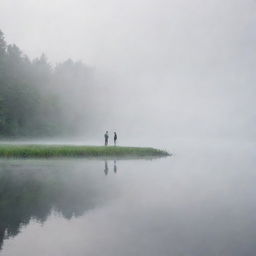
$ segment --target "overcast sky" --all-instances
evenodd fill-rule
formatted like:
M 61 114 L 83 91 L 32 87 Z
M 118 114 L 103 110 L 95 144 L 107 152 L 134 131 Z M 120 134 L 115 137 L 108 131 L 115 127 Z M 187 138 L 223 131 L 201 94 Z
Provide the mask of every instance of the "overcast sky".
M 113 98 L 107 99 L 105 108 L 109 107 L 111 119 L 107 125 L 120 130 L 124 133 L 140 134 L 147 133 L 152 137 L 160 134 L 178 136 L 217 136 L 254 138 L 256 120 L 255 105 L 256 23 L 256 2 L 252 0 L 134 0 L 127 1 L 111 0 L 0 0 L 0 29 L 5 33 L 8 43 L 16 43 L 29 57 L 35 57 L 44 52 L 52 64 L 70 58 L 84 62 L 109 75 L 113 81 L 110 91 Z

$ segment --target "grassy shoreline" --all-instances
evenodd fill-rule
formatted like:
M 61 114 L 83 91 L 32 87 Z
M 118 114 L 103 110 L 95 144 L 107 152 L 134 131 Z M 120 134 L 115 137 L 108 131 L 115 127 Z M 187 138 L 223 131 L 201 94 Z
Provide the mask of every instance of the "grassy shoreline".
M 24 145 L 0 144 L 0 157 L 11 158 L 42 158 L 65 157 L 128 157 L 160 157 L 169 156 L 169 153 L 165 151 L 149 147 L 133 147 L 107 146 L 109 147 L 101 146 L 82 146 L 60 145 Z

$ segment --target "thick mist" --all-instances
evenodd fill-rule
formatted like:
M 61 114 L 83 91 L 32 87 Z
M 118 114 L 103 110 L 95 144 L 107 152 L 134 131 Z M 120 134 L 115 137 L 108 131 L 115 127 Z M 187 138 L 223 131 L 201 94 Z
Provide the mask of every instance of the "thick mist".
M 212 0 L 180 1 L 176 0 L 126 1 L 88 1 L 78 0 L 34 1 L 2 0 L 0 4 L 0 27 L 5 32 L 7 41 L 16 44 L 32 58 L 45 53 L 53 66 L 69 58 L 82 61 L 93 69 L 93 81 L 90 88 L 90 105 L 83 105 L 89 88 L 81 86 L 79 91 L 62 95 L 70 104 L 74 103 L 78 114 L 77 123 L 80 129 L 76 136 L 98 141 L 106 130 L 117 131 L 122 143 L 150 144 L 152 142 L 159 144 L 179 138 L 230 139 L 251 140 L 255 135 L 255 85 L 255 40 L 254 29 L 256 21 L 256 2 L 251 0 Z M 88 123 L 88 113 L 83 115 L 85 108 L 89 109 L 91 123 Z

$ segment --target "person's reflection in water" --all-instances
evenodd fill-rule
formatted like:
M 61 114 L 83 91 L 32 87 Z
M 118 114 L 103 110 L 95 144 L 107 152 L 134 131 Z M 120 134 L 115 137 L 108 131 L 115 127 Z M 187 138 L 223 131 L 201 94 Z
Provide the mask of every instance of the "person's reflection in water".
M 114 173 L 117 173 L 117 169 L 116 160 L 114 160 Z
M 104 172 L 106 176 L 108 173 L 108 163 L 106 159 L 105 161 L 105 167 Z

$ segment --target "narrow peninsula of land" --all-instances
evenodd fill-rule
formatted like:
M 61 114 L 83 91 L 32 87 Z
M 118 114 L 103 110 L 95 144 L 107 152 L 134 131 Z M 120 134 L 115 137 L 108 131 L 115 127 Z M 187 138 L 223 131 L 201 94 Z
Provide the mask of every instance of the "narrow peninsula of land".
M 2 144 L 0 147 L 0 157 L 29 158 L 42 158 L 65 157 L 80 157 L 101 158 L 105 157 L 128 158 L 146 158 L 163 157 L 171 155 L 166 151 L 161 150 L 149 147 L 132 147 L 110 146 L 88 146 L 66 145 L 39 145 L 35 144 L 31 145 L 24 145 Z

